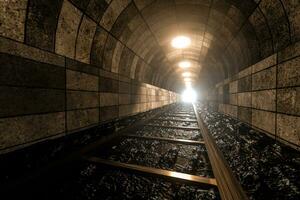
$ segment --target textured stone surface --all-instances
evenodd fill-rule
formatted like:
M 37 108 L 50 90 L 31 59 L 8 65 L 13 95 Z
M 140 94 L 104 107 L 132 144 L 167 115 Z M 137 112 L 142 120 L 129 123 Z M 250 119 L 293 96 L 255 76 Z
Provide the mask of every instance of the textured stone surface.
M 279 51 L 278 56 L 278 62 L 281 62 L 292 58 L 300 55 L 300 42 L 296 42 L 298 43 L 295 43 L 289 46 L 281 51 Z
M 259 62 L 252 66 L 252 73 L 254 73 L 260 71 L 264 69 L 275 65 L 276 64 L 277 54 L 272 54 L 274 55 L 270 56 L 267 58 Z
M 91 52 L 91 64 L 96 65 L 102 68 L 103 66 L 103 61 L 104 51 L 106 40 L 108 36 L 108 34 L 104 29 L 99 26 L 97 26 L 95 34 L 93 41 Z
M 115 93 L 100 93 L 100 107 L 109 106 L 118 105 L 119 101 L 119 95 Z
M 87 64 L 77 61 L 73 59 L 66 58 L 66 68 L 85 73 L 98 76 L 99 74 L 99 69 L 95 66 Z
M 264 90 L 262 91 L 252 92 L 252 107 L 254 108 L 266 110 L 273 111 L 275 111 L 276 107 L 276 90 Z
M 285 140 L 297 145 L 300 145 L 300 117 L 290 116 L 282 114 L 277 114 L 277 135 Z
M 241 106 L 247 107 L 251 107 L 251 92 L 247 92 L 245 93 L 238 93 L 238 105 Z
M 238 118 L 243 121 L 250 124 L 252 123 L 252 110 L 251 108 L 239 107 L 238 108 Z
M 65 131 L 65 115 L 62 111 L 58 113 L 55 113 L 39 115 L 23 116 L 12 118 L 4 118 L 0 119 L 0 149 L 2 149 L 22 144 L 30 142 L 34 142 L 37 140 L 42 139 L 62 133 Z
M 90 108 L 99 107 L 99 100 L 98 93 L 94 92 L 73 91 L 72 91 L 68 91 L 67 94 L 67 108 L 68 110 L 84 108 Z
M 116 80 L 109 78 L 101 77 L 100 75 L 100 80 L 99 91 L 102 92 L 108 92 L 117 93 L 119 90 L 119 82 Z
M 256 73 L 252 75 L 252 90 L 270 89 L 277 87 L 276 86 L 276 68 L 274 67 L 267 69 L 260 72 Z
M 7 54 L 0 53 L 0 85 L 26 86 L 27 87 L 53 88 L 64 89 L 65 87 L 65 72 L 64 68 L 53 65 L 38 62 Z
M 62 55 L 66 56 L 70 58 L 74 58 L 75 52 L 75 46 L 78 28 L 79 28 L 80 22 L 82 15 L 81 11 L 79 10 L 75 7 L 68 1 L 64 1 L 60 14 L 57 27 L 56 37 L 55 52 Z
M 34 89 L 26 88 L 12 87 L 0 86 L 0 93 L 6 95 L 0 95 L 0 117 L 10 116 L 14 116 L 26 114 L 42 113 L 62 111 L 65 109 L 65 94 L 64 90 L 44 89 Z
M 4 38 L 0 37 L 0 52 L 9 54 L 19 56 L 41 62 L 55 65 L 64 67 L 65 65 L 65 59 L 61 56 L 32 47 Z
M 75 56 L 76 60 L 78 60 L 85 63 L 90 63 L 90 59 L 91 49 L 93 39 L 96 29 L 96 23 L 91 20 L 90 18 L 85 15 L 82 20 L 79 30 L 76 43 L 76 52 Z
M 235 105 L 237 105 L 238 100 L 237 99 L 238 94 L 232 94 L 229 96 L 230 100 L 230 104 Z
M 22 42 L 24 41 L 24 31 L 26 14 L 27 0 L 11 0 L 7 1 L 5 0 L 1 0 L 0 3 L 0 35 L 6 37 Z
M 283 113 L 298 115 L 300 115 L 300 87 L 296 87 L 294 88 L 278 89 L 277 92 L 277 111 Z
M 62 4 L 63 0 L 30 0 L 28 6 L 28 12 L 26 28 L 26 36 L 25 40 L 27 44 L 47 50 L 54 51 L 56 27 L 59 14 Z
M 67 111 L 67 129 L 68 131 L 76 129 L 85 127 L 90 125 L 97 124 L 99 121 L 99 109 L 97 108 L 95 109 L 78 110 L 72 111 Z
M 119 113 L 118 106 L 108 106 L 106 107 L 101 107 L 100 110 L 100 120 L 101 122 L 110 120 L 118 117 L 118 111 Z
M 103 0 L 90 0 L 88 5 L 86 11 L 92 18 L 93 19 L 97 22 L 99 22 L 103 15 L 109 4 L 109 1 Z
M 282 63 L 278 65 L 278 87 L 297 86 L 299 86 L 300 84 L 300 57 L 297 57 L 297 58 L 290 60 L 286 62 Z
M 270 112 L 257 110 L 253 109 L 252 112 L 252 124 L 256 127 L 268 132 L 274 135 L 275 133 L 275 115 L 277 114 Z
M 251 76 L 248 76 L 243 78 L 238 80 L 238 92 L 242 92 L 251 91 L 251 80 L 252 82 Z
M 73 71 L 71 70 L 67 70 L 67 86 L 66 84 L 67 89 L 78 90 L 94 91 L 98 91 L 99 84 L 98 81 L 99 81 L 97 76 L 87 74 L 80 72 Z
M 238 81 L 234 81 L 230 83 L 229 86 L 229 92 L 232 93 L 236 93 L 238 88 Z

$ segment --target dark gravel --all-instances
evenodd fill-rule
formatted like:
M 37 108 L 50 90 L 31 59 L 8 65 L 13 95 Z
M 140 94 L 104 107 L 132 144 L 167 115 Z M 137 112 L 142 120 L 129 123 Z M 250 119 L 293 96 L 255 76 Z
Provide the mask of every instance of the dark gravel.
M 283 200 L 287 199 L 292 200 L 300 200 L 300 153 L 280 143 L 279 143 L 260 132 L 254 130 L 242 123 L 234 119 L 222 114 L 208 110 L 202 106 L 198 104 L 198 110 L 221 151 L 229 164 L 232 170 L 240 182 L 242 186 L 247 193 L 250 199 L 274 199 Z
M 152 121 L 148 123 L 152 125 L 168 126 L 174 126 L 187 127 L 198 128 L 198 124 L 193 122 L 188 122 L 172 121 L 161 120 L 157 119 L 159 120 L 150 120 Z
M 136 132 L 135 134 L 142 136 L 161 137 L 177 139 L 184 139 L 191 140 L 195 140 L 197 141 L 202 140 L 202 137 L 200 131 L 196 130 L 191 130 L 173 129 L 168 128 L 152 127 L 146 126 L 141 129 L 137 131 Z
M 100 150 L 94 154 L 103 158 L 124 163 L 136 164 L 139 165 L 169 170 L 196 175 L 209 177 L 213 177 L 211 167 L 208 158 L 207 153 L 204 146 L 200 145 L 195 146 L 193 145 L 189 145 L 177 144 L 168 142 L 164 142 L 155 140 L 147 140 L 133 139 L 129 138 L 131 139 L 126 139 L 104 151 Z

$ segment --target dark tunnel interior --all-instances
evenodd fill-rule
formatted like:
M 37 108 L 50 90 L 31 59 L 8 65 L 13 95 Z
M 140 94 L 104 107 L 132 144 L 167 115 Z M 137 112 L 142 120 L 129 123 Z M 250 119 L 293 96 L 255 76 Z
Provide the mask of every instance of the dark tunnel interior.
M 142 188 L 134 190 L 134 196 L 123 191 L 124 185 L 114 185 L 123 196 L 111 196 L 112 190 L 105 190 L 98 184 L 96 188 L 102 194 L 76 197 L 67 192 L 58 194 L 66 199 L 252 199 L 300 199 L 300 0 L 0 0 L 0 185 L 6 192 L 23 188 L 39 186 L 39 182 L 48 187 L 45 180 L 52 176 L 54 172 L 60 171 L 57 176 L 67 175 L 68 181 L 60 188 L 81 190 L 71 172 L 64 174 L 68 167 L 81 171 L 81 181 L 87 184 L 91 175 L 102 177 L 101 181 L 112 183 L 118 179 L 130 184 L 127 188 L 145 186 L 143 195 L 136 196 Z M 176 181 L 161 178 L 165 172 L 152 171 L 150 178 L 142 178 L 145 174 L 134 173 L 128 163 L 149 168 L 140 170 L 160 169 L 189 174 L 194 172 L 194 180 L 209 182 L 209 190 L 176 182 L 179 175 L 174 175 Z M 155 147 L 169 159 L 155 158 L 151 161 L 141 161 L 138 153 L 126 161 L 125 153 L 118 161 L 125 165 L 106 163 L 110 156 L 116 158 L 124 151 L 131 155 L 133 150 L 151 158 Z M 108 152 L 100 158 L 91 157 L 77 163 L 75 157 L 82 156 L 83 149 L 92 149 L 95 142 L 99 151 Z M 194 160 L 193 170 L 188 172 L 167 165 L 173 158 L 177 160 L 173 166 L 183 165 L 180 160 Z M 204 149 L 199 148 L 186 150 L 183 144 L 166 144 L 176 140 L 180 143 L 197 145 L 206 144 Z M 199 172 L 202 165 L 198 163 L 200 159 L 209 163 L 209 171 L 205 176 Z M 108 171 L 105 164 L 120 168 L 130 168 L 130 172 Z M 48 190 L 40 199 L 57 198 L 53 188 Z M 153 126 L 153 135 L 141 133 L 136 126 L 147 132 L 147 125 Z M 103 164 L 96 170 L 95 165 L 86 165 L 88 161 Z M 199 130 L 191 135 L 182 132 Z M 93 193 L 91 189 L 85 189 L 85 193 Z M 152 143 L 155 138 L 162 143 Z M 180 158 L 180 154 L 192 157 Z M 148 164 L 159 160 L 160 164 Z M 178 130 L 173 130 L 176 123 Z M 164 195 L 159 188 L 164 188 Z

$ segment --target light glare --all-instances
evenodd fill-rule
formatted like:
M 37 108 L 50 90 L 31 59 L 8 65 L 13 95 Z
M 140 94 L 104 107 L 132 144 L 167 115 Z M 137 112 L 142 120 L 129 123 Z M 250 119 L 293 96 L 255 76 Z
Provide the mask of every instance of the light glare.
M 189 72 L 185 72 L 181 75 L 184 77 L 190 77 L 191 75 L 191 73 Z
M 178 36 L 176 37 L 172 40 L 171 45 L 175 48 L 180 49 L 188 47 L 191 43 L 191 42 L 190 38 L 189 38 L 185 36 Z
M 183 102 L 192 103 L 196 101 L 197 99 L 197 95 L 194 89 L 190 88 L 186 88 L 182 94 L 181 98 Z
M 189 61 L 182 61 L 179 63 L 179 67 L 184 68 L 188 68 L 192 65 L 191 64 Z

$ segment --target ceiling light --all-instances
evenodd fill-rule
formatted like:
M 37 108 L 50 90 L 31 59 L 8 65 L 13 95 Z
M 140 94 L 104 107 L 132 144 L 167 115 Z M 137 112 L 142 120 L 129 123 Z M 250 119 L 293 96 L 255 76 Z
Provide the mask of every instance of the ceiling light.
M 188 47 L 191 43 L 191 42 L 190 38 L 189 38 L 185 36 L 178 36 L 174 38 L 171 43 L 174 48 L 180 49 Z
M 190 77 L 191 75 L 191 73 L 189 72 L 185 72 L 181 75 L 184 77 Z
M 181 61 L 180 63 L 179 61 L 179 65 L 178 63 L 179 67 L 184 68 L 189 68 L 191 65 L 192 64 L 188 61 Z

